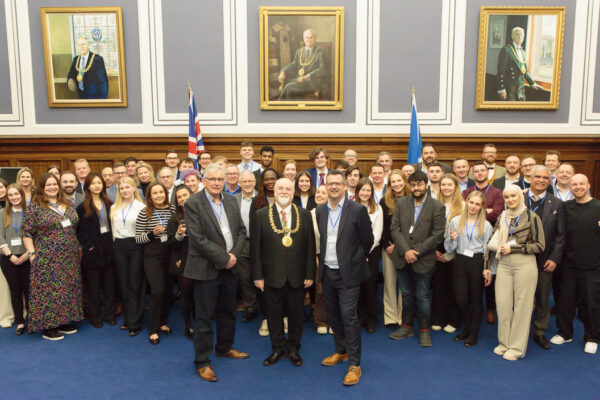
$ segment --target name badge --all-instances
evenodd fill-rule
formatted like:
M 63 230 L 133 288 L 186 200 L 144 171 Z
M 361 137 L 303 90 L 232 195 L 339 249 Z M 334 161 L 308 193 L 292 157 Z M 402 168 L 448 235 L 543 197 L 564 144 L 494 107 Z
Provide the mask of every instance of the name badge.
M 412 224 L 408 232 L 410 234 L 412 234 L 413 233 L 414 227 Z
M 100 229 L 101 234 L 109 232 L 108 231 L 108 227 L 104 226 L 103 225 Z
M 61 224 L 63 228 L 67 228 L 67 227 L 71 226 L 71 221 L 69 219 L 65 219 L 61 221 Z
M 21 246 L 22 244 L 22 240 L 21 238 L 17 238 L 15 239 L 11 239 L 11 246 Z
M 472 258 L 474 254 L 474 252 L 473 251 L 469 249 L 465 249 L 463 252 L 463 254 L 464 256 Z
M 162 234 L 161 233 L 160 238 L 161 243 L 167 242 L 168 237 L 167 234 Z
M 515 245 L 516 246 L 517 244 L 515 239 L 513 239 L 509 241 L 506 244 L 506 245 L 511 246 Z

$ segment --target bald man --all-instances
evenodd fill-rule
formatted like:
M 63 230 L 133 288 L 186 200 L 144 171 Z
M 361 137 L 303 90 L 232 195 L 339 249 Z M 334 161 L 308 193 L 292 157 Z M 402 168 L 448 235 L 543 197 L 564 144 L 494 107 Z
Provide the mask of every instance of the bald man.
M 600 245 L 600 200 L 591 197 L 589 193 L 590 186 L 588 178 L 582 174 L 576 174 L 571 178 L 570 188 L 575 200 L 566 201 L 566 238 L 560 301 L 557 316 L 558 334 L 551 339 L 551 343 L 558 345 L 573 341 L 573 323 L 576 307 L 579 306 L 583 317 L 585 334 L 584 335 L 585 346 L 584 351 L 589 354 L 595 354 L 600 340 Z

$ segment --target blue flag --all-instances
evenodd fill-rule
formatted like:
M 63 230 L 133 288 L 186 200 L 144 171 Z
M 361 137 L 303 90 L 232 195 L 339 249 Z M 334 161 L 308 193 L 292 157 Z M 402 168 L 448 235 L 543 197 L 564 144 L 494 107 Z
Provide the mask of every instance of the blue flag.
M 414 92 L 412 94 L 411 121 L 411 125 L 409 142 L 408 151 L 408 156 L 407 160 L 408 164 L 415 164 L 419 162 L 421 158 L 422 148 L 422 141 L 420 129 L 418 122 L 417 113 L 417 109 L 416 100 Z

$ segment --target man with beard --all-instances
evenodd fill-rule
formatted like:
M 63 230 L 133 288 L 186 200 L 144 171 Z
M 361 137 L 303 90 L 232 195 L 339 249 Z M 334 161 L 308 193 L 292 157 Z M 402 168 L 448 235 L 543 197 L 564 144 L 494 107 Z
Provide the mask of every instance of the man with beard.
M 396 204 L 392 218 L 390 232 L 401 262 L 397 266 L 399 288 L 402 294 L 402 324 L 400 328 L 390 334 L 390 338 L 396 340 L 402 339 L 415 335 L 412 327 L 415 316 L 418 316 L 419 330 L 419 342 L 421 347 L 428 347 L 432 345 L 430 332 L 432 295 L 431 280 L 436 264 L 436 250 L 443 240 L 445 227 L 445 206 L 427 194 L 427 175 L 418 169 L 408 179 L 412 195 L 399 198 Z
M 428 191 L 432 198 L 437 199 L 438 195 L 440 191 L 440 182 L 444 174 L 441 166 L 439 162 L 435 161 L 429 165 L 427 173 L 429 181 Z
M 475 186 L 469 188 L 461 193 L 465 200 L 472 191 L 477 190 L 483 192 L 485 198 L 486 210 L 486 218 L 493 227 L 504 208 L 504 201 L 502 193 L 500 190 L 490 185 L 488 181 L 488 171 L 484 161 L 474 163 L 473 168 L 473 173 L 475 182 Z
M 505 176 L 495 179 L 492 185 L 497 188 L 502 192 L 507 184 L 514 184 L 520 187 L 523 187 L 522 177 L 520 175 L 521 160 L 517 154 L 512 154 L 507 156 L 505 160 L 505 166 L 506 172 Z
M 266 313 L 272 347 L 272 354 L 264 360 L 263 365 L 271 366 L 285 356 L 286 349 L 292 364 L 298 367 L 302 365 L 302 359 L 299 354 L 302 331 L 305 289 L 313 285 L 316 269 L 315 240 L 312 217 L 309 212 L 292 204 L 294 192 L 294 183 L 285 177 L 276 181 L 274 191 L 275 202 L 256 211 L 251 228 L 251 259 L 254 285 L 264 293 Z M 288 316 L 288 333 L 287 342 L 284 335 L 283 317 Z
M 64 171 L 60 178 L 60 185 L 64 195 L 65 199 L 71 201 L 71 202 L 75 208 L 83 201 L 84 197 L 82 194 L 76 192 L 77 182 L 77 178 L 74 172 L 70 171 Z
M 452 173 L 452 168 L 447 164 L 437 160 L 437 153 L 433 144 L 424 143 L 422 147 L 422 155 L 421 153 L 422 162 L 417 163 L 413 165 L 416 171 L 421 171 L 427 174 L 427 169 L 433 162 L 438 161 L 441 166 L 444 173 Z
M 485 144 L 482 151 L 482 158 L 488 170 L 488 181 L 491 185 L 497 179 L 505 176 L 506 172 L 505 168 L 495 163 L 497 156 L 497 150 L 495 145 L 490 143 L 491 144 Z M 469 172 L 469 178 L 473 178 L 473 173 L 472 168 Z

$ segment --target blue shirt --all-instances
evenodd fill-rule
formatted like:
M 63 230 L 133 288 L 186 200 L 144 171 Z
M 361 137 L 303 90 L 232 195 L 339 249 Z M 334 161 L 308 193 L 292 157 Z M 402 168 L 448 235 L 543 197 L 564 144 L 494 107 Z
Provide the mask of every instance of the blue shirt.
M 331 208 L 331 203 L 327 201 L 328 215 L 327 226 L 326 249 L 324 260 L 325 265 L 332 269 L 339 269 L 339 265 L 337 257 L 336 247 L 339 225 L 345 197 L 344 196 L 334 209 Z

